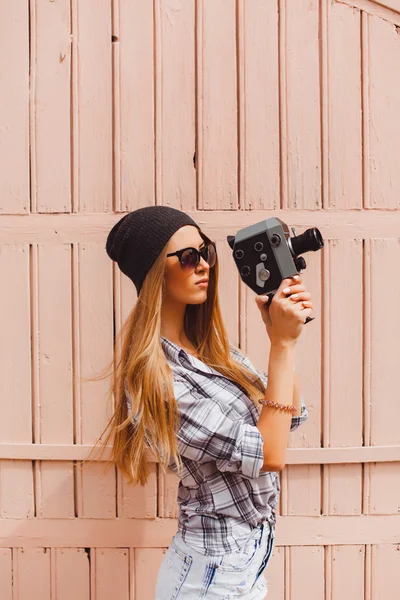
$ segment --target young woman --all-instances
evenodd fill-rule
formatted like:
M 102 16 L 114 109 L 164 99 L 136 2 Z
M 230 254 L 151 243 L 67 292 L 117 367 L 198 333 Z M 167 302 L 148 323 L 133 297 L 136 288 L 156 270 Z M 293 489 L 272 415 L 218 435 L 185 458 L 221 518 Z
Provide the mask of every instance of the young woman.
M 112 459 L 132 484 L 145 484 L 149 470 L 149 452 L 156 456 L 162 469 L 171 468 L 180 478 L 178 495 L 179 511 L 178 530 L 166 553 L 159 572 L 155 600 L 235 599 L 260 600 L 265 598 L 267 587 L 263 574 L 273 550 L 275 533 L 275 510 L 279 495 L 279 473 L 284 467 L 289 434 L 307 418 L 307 410 L 300 395 L 294 364 L 294 347 L 312 310 L 311 297 L 299 277 L 283 281 L 268 309 L 265 297 L 255 296 L 260 313 L 260 336 L 265 328 L 271 342 L 268 373 L 256 370 L 248 358 L 228 341 L 221 314 L 218 295 L 218 259 L 215 245 L 188 215 L 171 207 L 155 206 L 138 209 L 124 216 L 111 230 L 107 239 L 107 253 L 136 286 L 138 299 L 120 333 L 120 351 L 114 367 L 112 390 L 115 400 L 115 411 L 108 425 L 110 430 L 104 444 L 112 438 Z

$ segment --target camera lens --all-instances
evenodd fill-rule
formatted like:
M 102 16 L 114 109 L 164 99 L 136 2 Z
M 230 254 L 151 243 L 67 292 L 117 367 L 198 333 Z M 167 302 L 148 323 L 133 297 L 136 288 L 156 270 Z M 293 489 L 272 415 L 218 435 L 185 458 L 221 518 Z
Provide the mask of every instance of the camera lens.
M 317 228 L 311 228 L 306 230 L 303 234 L 290 238 L 290 245 L 292 252 L 293 256 L 299 256 L 299 255 L 309 251 L 316 251 L 320 249 L 324 246 L 324 242 L 322 236 L 320 232 Z

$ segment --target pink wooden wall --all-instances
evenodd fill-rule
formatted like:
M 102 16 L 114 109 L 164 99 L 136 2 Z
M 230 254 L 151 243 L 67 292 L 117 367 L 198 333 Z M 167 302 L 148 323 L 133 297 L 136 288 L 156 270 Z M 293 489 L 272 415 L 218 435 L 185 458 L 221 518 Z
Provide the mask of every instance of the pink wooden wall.
M 157 569 L 176 526 L 175 478 L 159 476 L 156 464 L 146 488 L 131 488 L 114 469 L 104 476 L 101 464 L 82 470 L 79 460 L 86 456 L 111 411 L 105 400 L 108 382 L 78 383 L 101 370 L 112 356 L 113 320 L 118 330 L 135 300 L 133 286 L 114 268 L 105 253 L 105 235 L 122 212 L 153 203 L 171 205 L 189 212 L 217 242 L 222 264 L 221 294 L 225 319 L 232 342 L 239 344 L 259 368 L 267 368 L 268 345 L 252 292 L 240 284 L 225 236 L 275 213 L 298 229 L 319 226 L 327 242 L 324 252 L 309 257 L 305 279 L 314 296 L 316 320 L 308 326 L 298 346 L 297 365 L 310 415 L 308 423 L 292 435 L 284 472 L 275 552 L 268 573 L 271 600 L 398 600 L 400 577 L 400 404 L 399 400 L 400 122 L 400 0 L 113 0 L 0 0 L 0 278 L 0 386 L 0 600 L 151 600 Z

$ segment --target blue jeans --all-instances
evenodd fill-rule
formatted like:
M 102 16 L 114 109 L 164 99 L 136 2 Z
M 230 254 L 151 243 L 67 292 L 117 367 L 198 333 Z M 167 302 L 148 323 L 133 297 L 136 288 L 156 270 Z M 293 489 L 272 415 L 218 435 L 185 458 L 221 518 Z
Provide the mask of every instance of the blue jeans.
M 159 571 L 157 580 L 155 600 L 232 600 L 238 598 L 245 600 L 264 600 L 267 593 L 267 583 L 262 575 L 267 565 L 272 553 L 275 535 L 274 528 L 270 529 L 267 522 L 252 532 L 244 546 L 240 550 L 220 556 L 209 556 L 203 555 L 189 547 L 183 540 L 179 531 L 174 537 L 165 555 Z

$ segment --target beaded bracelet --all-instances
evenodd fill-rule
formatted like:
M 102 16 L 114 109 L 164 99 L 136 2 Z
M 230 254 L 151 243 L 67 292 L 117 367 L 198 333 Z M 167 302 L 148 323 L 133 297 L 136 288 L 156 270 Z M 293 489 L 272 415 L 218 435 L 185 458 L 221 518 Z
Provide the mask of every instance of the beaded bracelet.
M 280 409 L 280 410 L 287 411 L 295 412 L 297 409 L 295 406 L 291 405 L 284 405 L 271 401 L 272 400 L 259 399 L 258 402 L 263 405 L 269 406 Z

